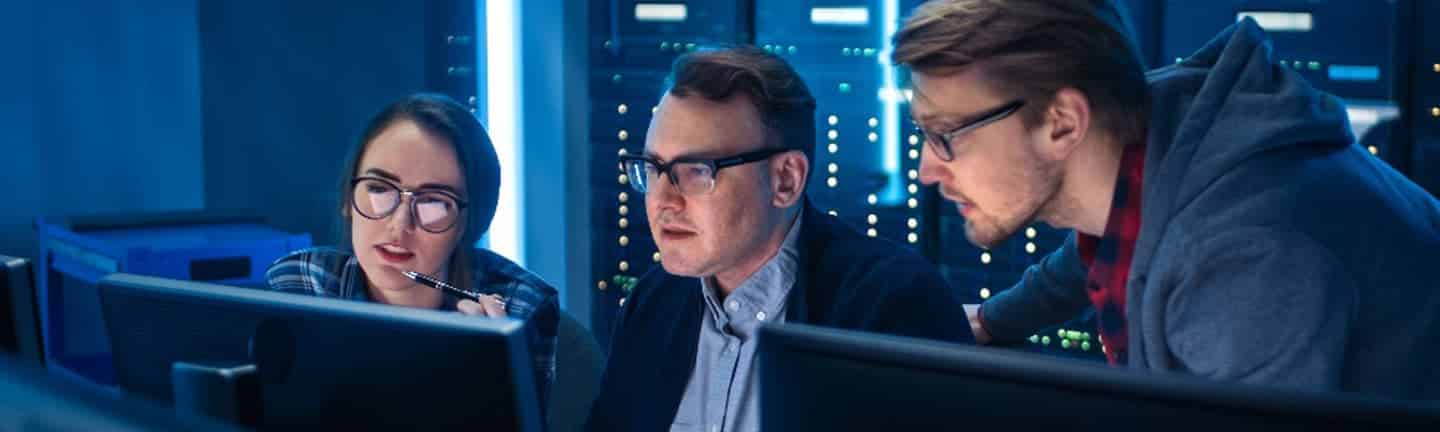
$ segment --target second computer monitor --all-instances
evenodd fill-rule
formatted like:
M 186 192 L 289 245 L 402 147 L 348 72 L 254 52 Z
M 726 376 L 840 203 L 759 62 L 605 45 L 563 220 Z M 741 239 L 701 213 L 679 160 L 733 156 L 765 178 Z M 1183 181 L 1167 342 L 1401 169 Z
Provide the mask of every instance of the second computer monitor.
M 1200 430 L 1233 432 L 1243 430 L 1404 430 L 1440 424 L 1440 409 L 1433 403 L 1384 401 L 1343 394 L 1328 394 L 1207 381 L 1196 377 L 1166 376 L 1113 369 L 1087 362 L 890 336 L 797 325 L 762 327 L 758 343 L 762 430 L 801 431 L 864 430 L 1005 430 L 1016 429 L 1097 430 Z

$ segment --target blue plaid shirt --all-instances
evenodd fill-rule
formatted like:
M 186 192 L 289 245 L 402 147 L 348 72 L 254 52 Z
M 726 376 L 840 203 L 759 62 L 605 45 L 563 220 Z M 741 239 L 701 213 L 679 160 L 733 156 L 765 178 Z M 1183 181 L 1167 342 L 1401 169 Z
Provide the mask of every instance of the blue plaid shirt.
M 487 294 L 498 294 L 506 299 L 506 312 L 509 317 L 527 321 L 527 337 L 534 359 L 541 405 L 545 405 L 556 373 L 555 349 L 558 324 L 557 291 L 541 278 L 499 255 L 484 249 L 477 249 L 475 256 L 475 283 L 471 289 Z M 351 254 L 334 248 L 317 247 L 299 250 L 279 259 L 268 268 L 266 275 L 268 288 L 275 291 L 370 302 L 363 271 L 357 259 Z M 457 300 L 447 294 L 440 310 L 456 311 Z

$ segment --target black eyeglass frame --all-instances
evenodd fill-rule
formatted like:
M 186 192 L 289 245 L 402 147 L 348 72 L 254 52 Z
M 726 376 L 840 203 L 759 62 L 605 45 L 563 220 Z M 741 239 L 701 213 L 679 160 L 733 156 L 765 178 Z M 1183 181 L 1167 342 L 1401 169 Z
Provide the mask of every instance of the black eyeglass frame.
M 782 153 L 800 150 L 792 148 L 766 148 L 720 158 L 680 157 L 664 164 L 652 157 L 640 155 L 620 155 L 620 169 L 627 174 L 633 173 L 627 165 L 633 163 L 645 163 L 655 166 L 657 175 L 665 175 L 673 187 L 680 188 L 679 182 L 673 171 L 675 166 L 682 164 L 702 164 L 709 167 L 711 176 L 710 189 L 702 192 L 690 192 L 694 194 L 704 194 L 714 190 L 714 181 L 722 169 L 765 160 Z M 637 179 L 631 181 L 632 188 L 641 193 L 646 193 L 648 189 L 645 182 Z
M 933 146 L 937 156 L 942 160 L 948 162 L 954 160 L 954 156 L 952 144 L 956 136 L 963 134 L 1004 119 L 1018 111 L 1025 105 L 1025 101 L 1021 99 L 1012 101 L 994 109 L 984 112 L 972 120 L 942 133 L 933 133 L 919 127 L 919 131 L 929 145 Z
M 461 218 L 459 217 L 469 205 L 467 201 L 445 190 L 424 188 L 413 190 L 407 189 L 388 179 L 374 176 L 361 176 L 352 180 L 350 187 L 350 198 L 351 204 L 356 213 L 367 219 L 374 220 L 380 220 L 392 216 L 405 200 L 404 197 L 409 196 L 409 208 L 412 224 L 427 232 L 438 234 L 443 233 L 453 228 Z M 420 223 L 417 217 L 418 213 L 416 196 L 431 194 L 443 195 L 456 203 L 456 217 L 446 226 L 437 230 L 433 230 Z M 378 215 L 374 216 L 368 215 L 359 206 L 355 199 L 355 188 L 359 187 L 361 183 L 366 181 L 377 181 L 386 185 L 399 192 L 399 196 L 394 206 Z

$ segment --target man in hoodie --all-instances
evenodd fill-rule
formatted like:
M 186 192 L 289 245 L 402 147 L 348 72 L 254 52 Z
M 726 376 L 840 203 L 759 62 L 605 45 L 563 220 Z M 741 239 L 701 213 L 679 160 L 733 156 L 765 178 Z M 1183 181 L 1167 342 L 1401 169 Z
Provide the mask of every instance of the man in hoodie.
M 911 69 L 914 117 L 927 138 L 919 172 L 924 183 L 936 184 L 966 220 L 965 235 L 975 245 L 993 246 L 1034 220 L 1075 231 L 1065 245 L 1028 270 L 1017 286 L 983 303 L 971 318 L 979 342 L 1012 342 L 1077 315 L 1088 304 L 1097 308 L 1103 347 L 1110 363 L 1140 370 L 1179 371 L 1215 379 L 1314 389 L 1352 391 L 1401 398 L 1440 398 L 1440 374 L 1431 366 L 1440 360 L 1440 279 L 1431 267 L 1440 248 L 1440 207 L 1432 196 L 1354 144 L 1342 102 L 1274 62 L 1266 34 L 1249 18 L 1228 28 L 1188 59 L 1147 74 L 1101 0 L 936 0 L 919 7 L 896 35 L 893 62 Z

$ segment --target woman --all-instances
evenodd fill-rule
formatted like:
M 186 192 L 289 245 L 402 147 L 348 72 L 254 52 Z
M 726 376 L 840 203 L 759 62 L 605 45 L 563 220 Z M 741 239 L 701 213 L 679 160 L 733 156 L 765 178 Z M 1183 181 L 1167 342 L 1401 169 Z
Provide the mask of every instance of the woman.
M 349 153 L 340 188 L 341 243 L 349 248 L 314 248 L 298 251 L 276 261 L 267 271 L 268 286 L 273 290 L 418 308 L 435 309 L 489 317 L 509 317 L 529 321 L 528 338 L 535 361 L 542 406 L 555 375 L 554 350 L 558 316 L 556 290 L 539 277 L 491 251 L 473 247 L 487 230 L 498 203 L 500 169 L 495 151 L 482 126 L 466 107 L 443 95 L 416 94 L 392 104 L 371 119 L 362 136 Z M 407 278 L 402 271 L 412 271 L 433 276 L 465 290 L 484 293 L 480 301 L 462 300 Z

